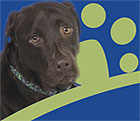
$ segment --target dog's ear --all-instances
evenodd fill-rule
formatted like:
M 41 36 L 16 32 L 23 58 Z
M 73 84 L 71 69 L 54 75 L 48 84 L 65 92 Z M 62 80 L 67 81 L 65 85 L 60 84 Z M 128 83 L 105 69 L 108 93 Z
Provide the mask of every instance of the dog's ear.
M 18 12 L 14 11 L 11 13 L 10 14 L 8 17 L 7 23 L 5 31 L 5 37 L 11 37 L 11 39 L 14 35 L 14 24 L 16 19 L 17 13 Z
M 74 8 L 74 5 L 71 3 L 73 2 L 65 1 L 61 3 L 63 3 L 63 4 L 69 7 Z
M 18 13 L 14 11 L 10 13 L 8 17 L 6 26 L 5 31 L 5 39 L 4 37 L 5 41 L 4 39 L 5 44 L 4 51 L 5 51 L 5 55 L 6 55 L 10 52 L 12 51 L 10 49 L 14 47 L 14 42 L 11 40 L 14 39 L 15 30 L 14 27 L 17 14 Z

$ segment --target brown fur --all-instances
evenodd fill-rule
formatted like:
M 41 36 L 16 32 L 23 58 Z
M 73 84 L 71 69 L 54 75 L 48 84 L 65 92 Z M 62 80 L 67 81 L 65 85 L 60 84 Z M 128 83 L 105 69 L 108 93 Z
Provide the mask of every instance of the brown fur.
M 24 8 L 17 12 L 12 12 L 9 16 L 6 28 L 5 37 L 11 37 L 11 43 L 6 42 L 5 48 L 1 55 L 0 66 L 1 64 L 1 119 L 2 119 L 23 108 L 31 104 L 47 97 L 47 96 L 37 93 L 27 87 L 21 83 L 11 71 L 10 68 L 10 64 L 14 66 L 26 79 L 34 83 L 39 86 L 44 90 L 48 91 L 57 90 L 63 90 L 73 83 L 76 79 L 78 75 L 78 70 L 76 64 L 76 56 L 78 52 L 79 44 L 79 39 L 78 41 L 80 30 L 79 20 L 72 4 L 68 2 L 61 3 L 51 2 L 40 2 Z M 64 37 L 59 33 L 59 28 L 63 26 L 67 26 L 73 28 L 73 32 L 69 37 Z M 41 42 L 38 44 L 32 44 L 28 42 L 30 38 L 34 33 L 38 34 L 41 38 Z M 60 70 L 56 69 L 59 61 L 63 64 L 66 60 L 70 66 L 64 70 Z

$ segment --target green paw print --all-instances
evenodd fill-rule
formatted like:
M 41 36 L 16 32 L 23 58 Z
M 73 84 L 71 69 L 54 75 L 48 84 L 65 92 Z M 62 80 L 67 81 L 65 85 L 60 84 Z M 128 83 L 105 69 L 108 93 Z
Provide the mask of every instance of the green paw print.
M 123 17 L 124 18 L 120 18 L 113 23 L 115 24 L 112 25 L 110 33 L 113 41 L 118 44 L 121 45 L 125 45 L 131 42 L 134 38 L 136 34 L 136 26 L 134 22 L 134 21 L 129 18 Z M 90 28 L 97 28 L 104 24 L 106 17 L 106 13 L 104 8 L 100 5 L 95 3 L 93 3 L 86 5 L 83 9 L 81 15 L 82 20 L 85 25 Z M 137 56 L 132 53 L 128 53 L 124 55 L 123 55 L 121 59 L 120 60 L 120 68 L 125 72 L 132 72 L 137 68 L 138 64 L 138 60 Z
M 49 98 L 45 99 L 26 108 L 25 109 L 18 112 L 3 120 L 4 121 L 19 120 L 24 118 L 24 120 L 29 121 L 30 121 L 42 115 L 61 107 L 84 98 L 97 94 L 114 89 L 126 86 L 140 83 L 140 71 L 138 71 L 134 72 L 138 65 L 138 59 L 136 55 L 132 53 L 127 53 L 121 57 L 120 62 L 120 68 L 126 73 L 121 75 L 110 77 L 109 78 L 108 66 L 105 54 L 103 49 L 100 43 L 96 40 L 86 40 L 88 41 L 81 42 L 81 47 L 80 52 L 78 56 L 78 63 L 80 71 L 80 76 L 77 81 L 80 85 L 83 85 L 76 88 L 70 89 L 72 90 L 65 91 Z M 113 41 L 117 44 L 121 45 L 125 45 L 131 42 L 135 36 L 136 34 L 136 26 L 134 22 L 129 18 L 120 18 L 114 22 L 111 28 L 110 33 Z M 95 3 L 91 3 L 84 7 L 82 11 L 81 16 L 83 23 L 88 27 L 93 28 L 97 28 L 102 26 L 106 20 L 106 13 L 104 9 L 101 5 Z

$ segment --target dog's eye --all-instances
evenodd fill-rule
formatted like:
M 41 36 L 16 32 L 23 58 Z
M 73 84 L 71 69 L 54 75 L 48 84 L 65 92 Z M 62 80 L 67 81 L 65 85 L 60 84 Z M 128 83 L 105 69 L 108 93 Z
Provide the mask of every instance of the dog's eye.
M 64 26 L 63 30 L 65 34 L 70 34 L 72 30 L 71 28 L 65 27 Z
M 73 31 L 73 29 L 69 27 L 60 27 L 60 34 L 64 37 L 71 35 Z
M 39 42 L 40 38 L 36 35 L 33 35 L 30 41 L 30 42 L 35 43 Z

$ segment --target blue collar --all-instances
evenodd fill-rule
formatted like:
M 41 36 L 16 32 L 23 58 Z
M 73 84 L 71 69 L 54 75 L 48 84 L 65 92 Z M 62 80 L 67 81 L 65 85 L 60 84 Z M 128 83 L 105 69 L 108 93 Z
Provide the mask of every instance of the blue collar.
M 23 75 L 21 75 L 11 64 L 10 67 L 13 74 L 17 77 L 20 82 L 27 87 L 36 92 L 46 96 L 48 97 L 54 95 L 58 93 L 59 92 L 55 90 L 52 92 L 53 91 L 46 92 L 48 91 L 43 91 L 43 89 L 42 89 L 37 85 L 32 82 L 29 81 L 24 78 Z M 74 82 L 72 83 L 76 86 L 74 87 L 80 86 L 76 83 Z M 66 89 L 64 90 L 67 90 L 71 88 L 71 86 Z
M 46 96 L 51 96 L 57 93 L 57 91 L 51 92 L 44 91 L 38 86 L 32 82 L 30 82 L 23 77 L 11 64 L 10 67 L 13 74 L 17 77 L 22 84 L 34 91 L 38 93 L 42 94 Z

